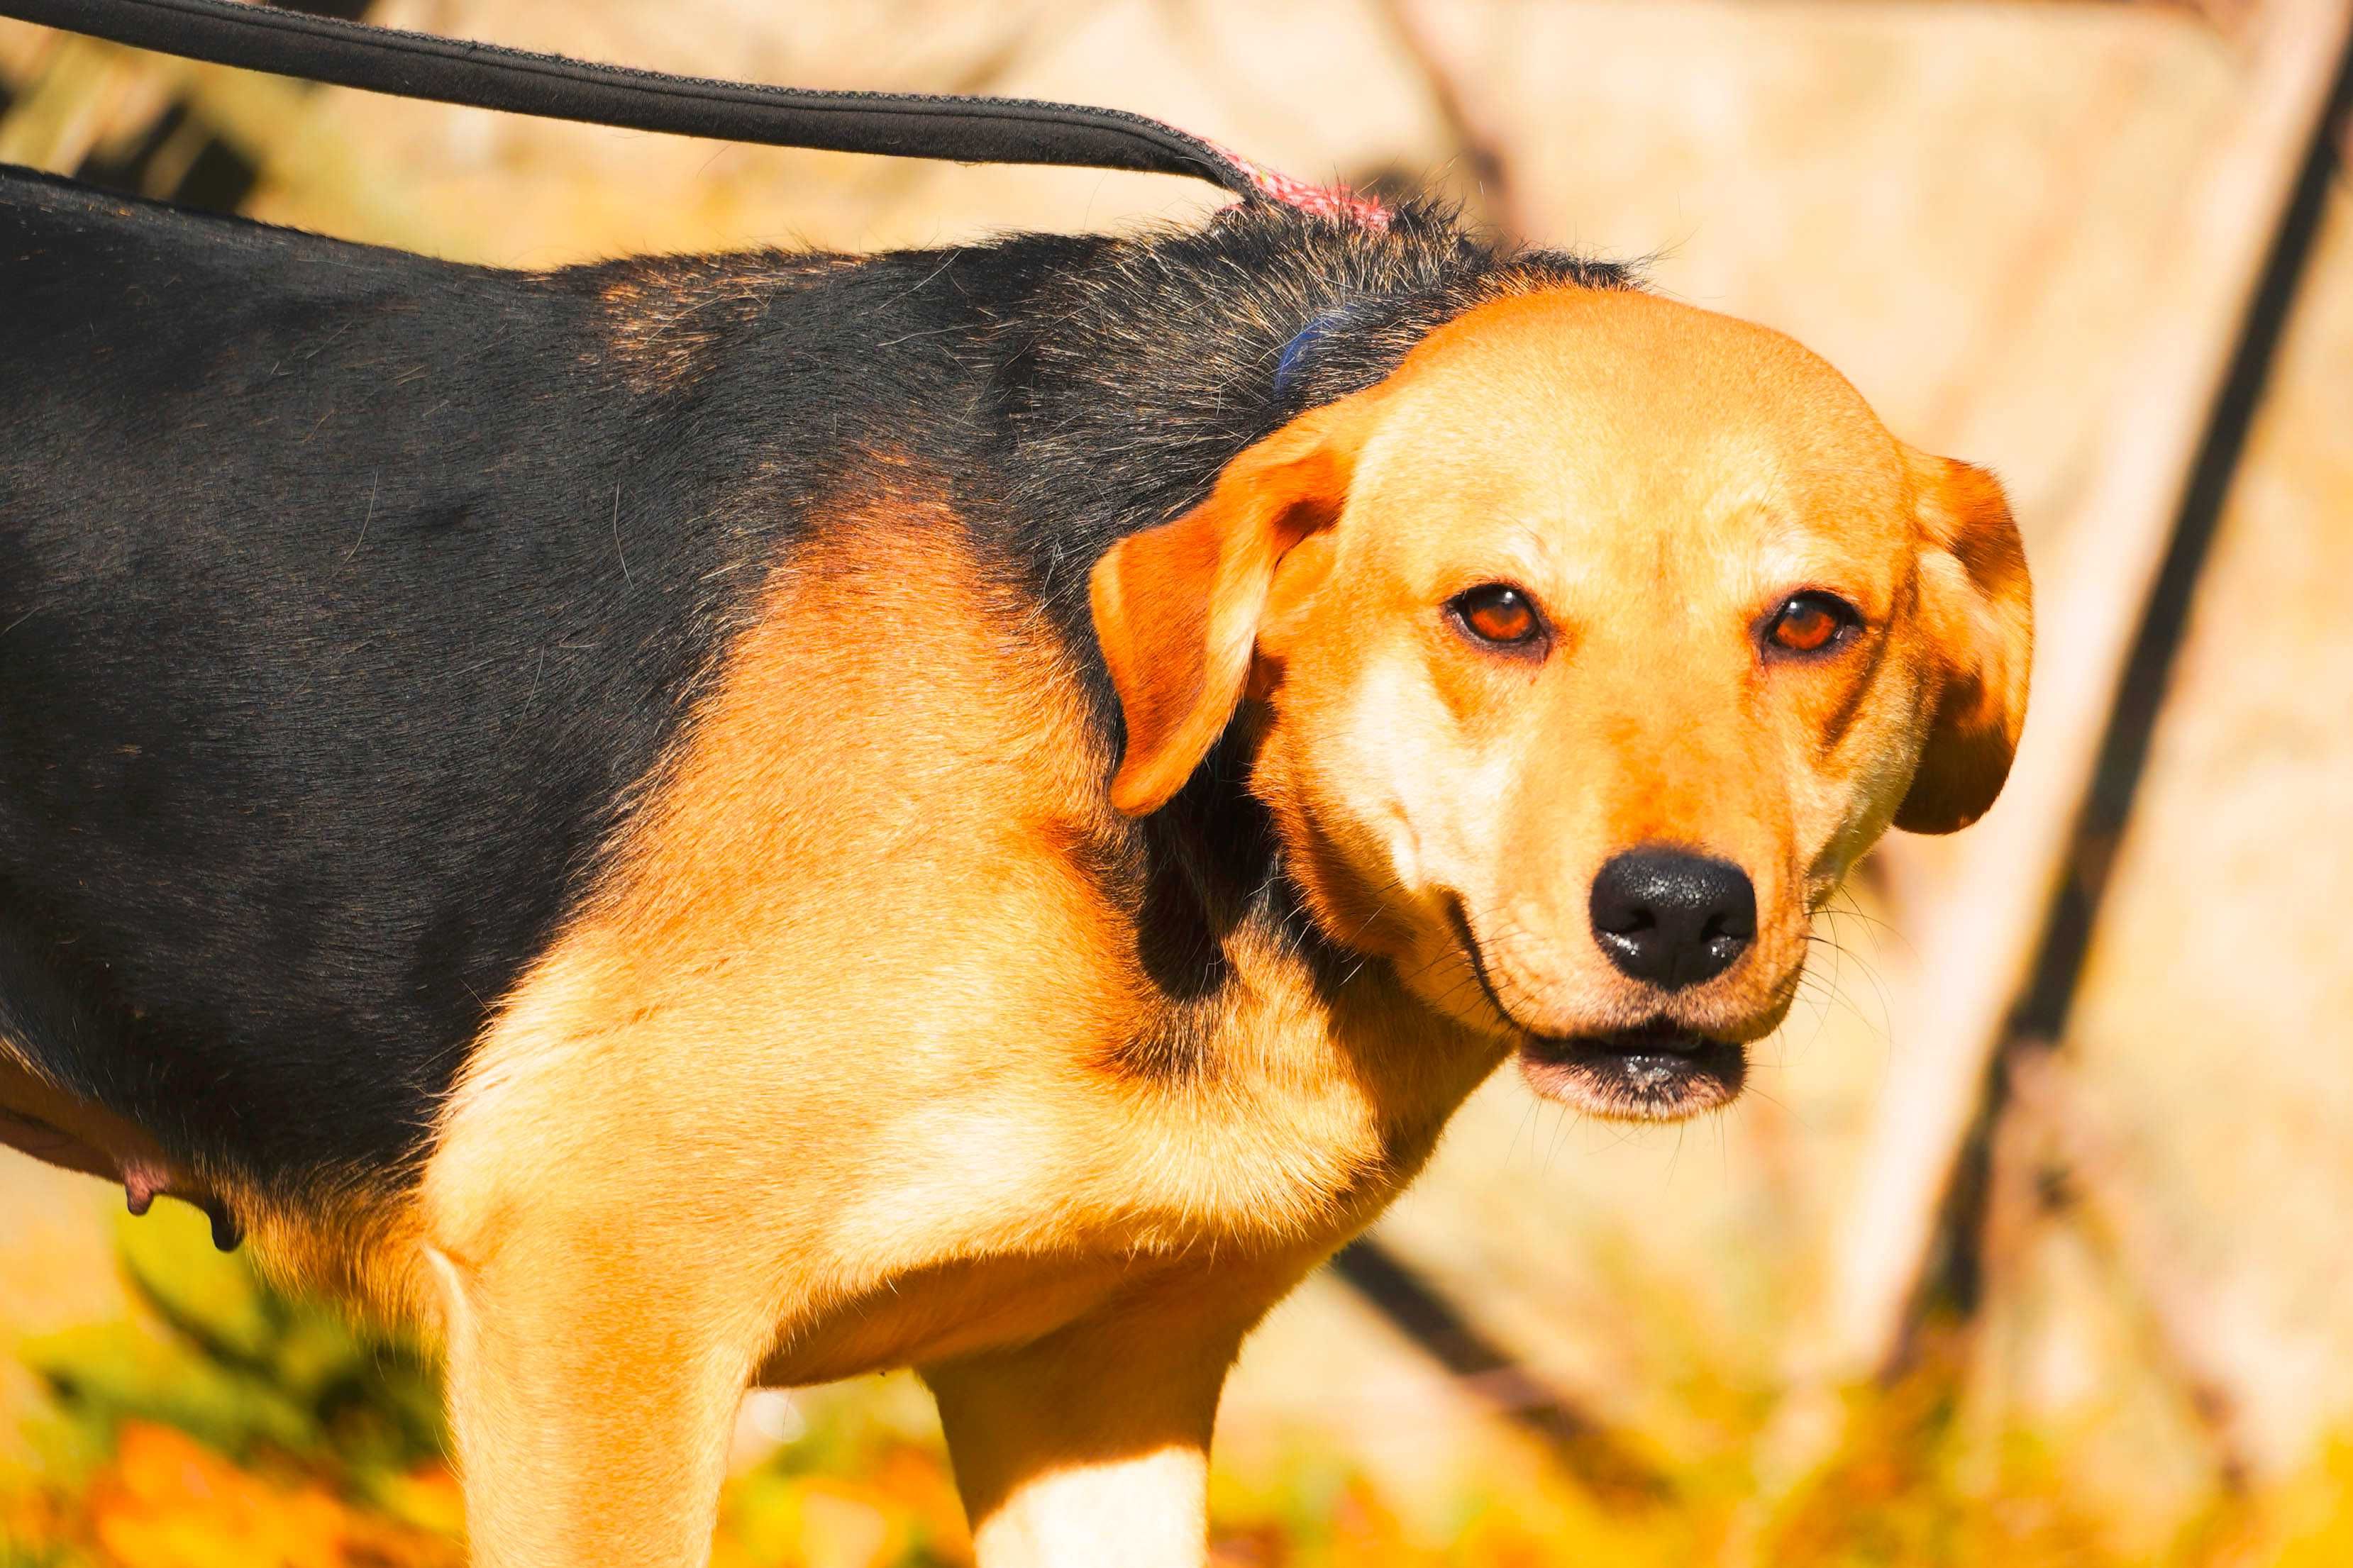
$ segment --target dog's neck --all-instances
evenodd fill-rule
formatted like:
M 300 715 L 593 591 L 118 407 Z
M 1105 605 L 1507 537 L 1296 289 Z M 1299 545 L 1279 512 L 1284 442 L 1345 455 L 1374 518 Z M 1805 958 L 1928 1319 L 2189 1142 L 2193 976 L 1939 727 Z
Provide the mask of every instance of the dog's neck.
M 1169 1131 L 1168 1166 L 1198 1189 L 1198 1212 L 1253 1216 L 1247 1228 L 1348 1233 L 1366 1222 L 1420 1168 L 1450 1115 L 1501 1060 L 1506 1047 L 1438 1014 L 1402 985 L 1388 960 L 1350 951 L 1319 929 L 1283 868 L 1281 847 L 1265 807 L 1249 792 L 1247 743 L 1238 733 L 1220 745 L 1178 798 L 1129 830 L 1125 869 L 1112 892 L 1134 935 L 1137 962 L 1154 991 L 1147 1028 L 1122 1042 L 1106 1064 L 1146 1122 L 1165 1117 Z

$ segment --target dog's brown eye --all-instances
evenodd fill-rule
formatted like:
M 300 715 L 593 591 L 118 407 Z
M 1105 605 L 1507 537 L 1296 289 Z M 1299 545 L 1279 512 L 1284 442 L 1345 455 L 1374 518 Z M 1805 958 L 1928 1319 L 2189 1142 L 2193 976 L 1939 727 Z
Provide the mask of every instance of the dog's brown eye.
M 1847 604 L 1825 593 L 1807 592 L 1792 595 L 1778 611 L 1766 630 L 1768 641 L 1779 649 L 1804 654 L 1821 652 L 1834 645 L 1860 618 Z
M 1543 626 L 1533 604 L 1523 592 L 1505 584 L 1491 584 L 1469 590 L 1451 603 L 1457 619 L 1479 640 L 1498 646 L 1515 647 L 1531 644 L 1540 634 Z

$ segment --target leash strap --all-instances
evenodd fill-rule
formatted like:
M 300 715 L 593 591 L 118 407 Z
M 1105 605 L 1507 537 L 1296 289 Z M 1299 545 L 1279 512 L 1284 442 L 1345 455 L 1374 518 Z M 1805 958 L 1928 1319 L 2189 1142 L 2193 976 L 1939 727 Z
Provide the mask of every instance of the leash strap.
M 0 0 L 0 15 L 136 47 L 214 63 L 388 94 L 616 127 L 762 144 L 965 162 L 1092 167 L 1183 175 L 1207 181 L 1247 199 L 1273 199 L 1337 216 L 1379 211 L 1358 197 L 1296 184 L 1166 123 L 1122 110 L 1000 97 L 818 91 L 671 75 L 319 16 L 234 0 Z

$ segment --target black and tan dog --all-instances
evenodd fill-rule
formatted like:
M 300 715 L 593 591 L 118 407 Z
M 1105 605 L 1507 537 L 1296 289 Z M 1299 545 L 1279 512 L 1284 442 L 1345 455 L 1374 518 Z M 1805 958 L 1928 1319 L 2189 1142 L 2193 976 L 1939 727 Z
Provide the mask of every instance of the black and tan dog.
M 1991 803 L 2022 719 L 2029 593 L 2015 529 L 1989 479 L 1895 441 L 1837 374 L 1781 336 L 1645 294 L 1617 270 L 1552 254 L 1496 255 L 1417 210 L 1379 227 L 1255 204 L 1151 240 L 1037 237 L 924 254 L 638 260 L 540 275 L 477 269 L 132 202 L 20 172 L 0 181 L 0 1131 L 37 1153 L 207 1205 L 280 1269 L 441 1334 L 478 1560 L 491 1565 L 701 1562 L 741 1391 L 912 1363 L 935 1389 L 986 1564 L 1198 1563 L 1206 1447 L 1224 1370 L 1254 1320 L 1409 1180 L 1458 1102 L 1512 1053 L 1540 1091 L 1610 1116 L 1671 1119 L 1723 1103 L 1792 999 L 1810 913 L 1886 825 L 1948 831 Z

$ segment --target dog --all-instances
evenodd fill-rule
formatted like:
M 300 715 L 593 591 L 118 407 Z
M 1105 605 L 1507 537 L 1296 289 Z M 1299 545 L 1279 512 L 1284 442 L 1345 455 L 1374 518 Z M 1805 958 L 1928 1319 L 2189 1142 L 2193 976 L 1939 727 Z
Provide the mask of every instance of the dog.
M 534 274 L 462 266 L 144 203 L 14 170 L 0 186 L 0 1128 L 21 1148 L 207 1210 L 281 1278 L 439 1337 L 475 1561 L 491 1566 L 702 1563 L 741 1393 L 913 1365 L 934 1391 L 984 1565 L 1201 1563 L 1206 1453 L 1224 1373 L 1254 1322 L 1409 1182 L 1462 1098 L 1509 1058 L 1539 1093 L 1602 1117 L 1666 1121 L 1723 1106 L 1793 999 L 1811 915 L 1885 827 L 1950 832 L 1993 803 L 2024 718 L 2031 597 L 2017 530 L 1993 478 L 1896 440 L 1834 370 L 1778 333 L 1660 298 L 1616 266 L 1478 243 L 1435 208 L 1368 223 L 1249 202 L 1196 227 L 1139 237 L 1031 236 L 911 254 L 636 258 Z

